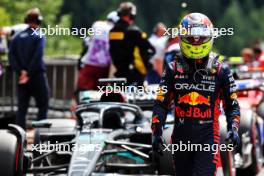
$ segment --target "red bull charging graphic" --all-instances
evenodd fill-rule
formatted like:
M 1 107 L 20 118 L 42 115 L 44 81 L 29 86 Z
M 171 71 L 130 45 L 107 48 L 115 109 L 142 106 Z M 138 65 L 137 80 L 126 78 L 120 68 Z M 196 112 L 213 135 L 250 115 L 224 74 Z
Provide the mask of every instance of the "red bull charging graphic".
M 178 101 L 179 104 L 182 103 L 188 104 L 194 106 L 204 104 L 210 106 L 210 96 L 206 97 L 196 92 L 191 92 L 187 94 L 182 96 L 179 96 L 179 100 Z

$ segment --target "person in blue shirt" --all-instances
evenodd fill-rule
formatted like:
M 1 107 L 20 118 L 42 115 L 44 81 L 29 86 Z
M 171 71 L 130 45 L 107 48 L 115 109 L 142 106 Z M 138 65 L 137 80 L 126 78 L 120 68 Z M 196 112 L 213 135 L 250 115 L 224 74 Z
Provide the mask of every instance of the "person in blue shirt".
M 45 119 L 47 118 L 48 105 L 49 97 L 49 88 L 46 76 L 46 68 L 45 64 L 43 60 L 43 56 L 45 45 L 46 40 L 44 35 L 40 33 L 39 29 L 42 19 L 39 8 L 33 8 L 28 11 L 25 20 L 29 27 L 23 31 L 15 35 L 10 45 L 9 54 L 9 62 L 12 68 L 16 73 L 18 78 L 17 93 L 18 102 L 17 123 L 20 126 L 25 129 L 26 127 L 26 118 L 27 110 L 29 106 L 30 98 L 34 97 L 37 106 L 39 110 L 38 113 L 38 120 Z

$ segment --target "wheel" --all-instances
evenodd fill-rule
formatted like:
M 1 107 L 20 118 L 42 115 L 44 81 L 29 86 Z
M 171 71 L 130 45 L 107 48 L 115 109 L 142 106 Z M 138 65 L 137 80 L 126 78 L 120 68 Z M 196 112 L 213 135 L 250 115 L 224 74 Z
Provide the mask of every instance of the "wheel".
M 19 162 L 20 158 L 19 158 L 21 150 L 21 145 L 18 145 L 18 141 L 16 136 L 10 133 L 6 130 L 2 130 L 1 132 L 0 130 L 0 141 L 1 139 L 0 147 L 0 155 L 1 157 L 0 161 L 0 165 L 1 175 L 8 176 L 16 176 L 19 169 L 20 169 Z

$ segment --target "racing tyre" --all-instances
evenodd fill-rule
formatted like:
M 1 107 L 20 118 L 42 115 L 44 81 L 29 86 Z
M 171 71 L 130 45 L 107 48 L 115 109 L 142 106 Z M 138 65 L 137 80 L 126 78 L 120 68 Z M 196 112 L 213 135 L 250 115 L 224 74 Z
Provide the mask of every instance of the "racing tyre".
M 20 168 L 19 164 L 21 149 L 21 145 L 18 144 L 18 142 L 17 137 L 13 134 L 9 133 L 7 130 L 3 130 L 1 131 L 0 132 L 0 141 L 1 139 L 0 148 L 0 154 L 1 158 L 0 161 L 0 165 L 1 175 L 8 176 L 17 176 L 18 171 Z

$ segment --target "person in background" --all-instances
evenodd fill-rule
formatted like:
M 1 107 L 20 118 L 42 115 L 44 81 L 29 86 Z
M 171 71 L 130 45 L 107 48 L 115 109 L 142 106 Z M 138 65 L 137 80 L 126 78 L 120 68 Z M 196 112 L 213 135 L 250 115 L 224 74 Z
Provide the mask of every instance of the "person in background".
M 243 48 L 241 51 L 241 56 L 243 60 L 243 62 L 247 64 L 251 64 L 254 60 L 254 54 L 252 49 L 250 48 Z
M 241 64 L 237 65 L 233 65 L 233 69 L 238 69 L 240 71 L 246 71 L 246 72 L 252 69 L 257 68 L 258 68 L 258 62 L 255 60 L 253 50 L 250 48 L 243 48 L 241 51 L 241 58 L 239 57 L 230 57 L 229 60 L 230 63 L 230 59 L 235 58 L 240 58 Z M 235 71 L 234 73 L 234 78 L 236 79 L 240 78 L 239 77 Z
M 4 71 L 4 67 L 2 62 L 2 58 L 6 53 L 7 55 L 8 49 L 8 47 L 6 38 L 6 34 L 3 28 L 1 26 L 0 29 L 0 77 L 1 77 Z
M 82 62 L 82 60 L 83 56 L 87 53 L 89 46 L 90 36 L 86 36 L 88 37 L 85 37 L 82 43 L 82 50 L 80 54 L 80 56 L 78 60 L 78 70 L 80 71 L 84 66 Z
M 259 40 L 257 40 L 253 42 L 252 47 L 252 48 L 254 55 L 255 60 L 258 62 L 258 66 L 264 68 L 264 52 L 262 50 L 261 45 L 261 41 Z
M 146 33 L 142 32 L 137 26 L 133 25 L 135 20 L 136 14 L 136 7 L 133 3 L 129 2 L 124 2 L 120 4 L 120 5 L 117 11 L 120 18 L 118 22 L 115 25 L 110 32 L 109 36 L 110 44 L 110 53 L 112 58 L 113 64 L 116 68 L 115 77 L 123 77 L 127 79 L 127 84 L 129 85 L 133 84 L 142 85 L 146 75 L 149 62 L 149 60 L 155 53 L 155 49 L 150 43 L 147 39 Z
M 257 60 L 255 59 L 254 55 L 254 51 L 250 48 L 243 48 L 241 51 L 241 56 L 243 60 L 244 64 L 245 65 L 250 68 L 255 68 L 259 66 L 259 64 Z
M 0 29 L 0 59 L 2 54 L 3 55 L 7 53 L 8 52 L 8 48 L 6 36 L 7 35 L 3 28 L 1 26 Z
M 79 74 L 77 85 L 77 91 L 89 90 L 93 90 L 97 89 L 99 79 L 108 77 L 111 61 L 111 57 L 109 51 L 109 32 L 118 18 L 117 12 L 113 11 L 107 15 L 107 21 L 96 21 L 92 26 L 95 32 L 95 34 L 89 38 L 85 39 L 85 51 L 81 59 L 80 69 Z
M 16 73 L 18 78 L 17 89 L 18 107 L 17 118 L 17 124 L 21 126 L 22 128 L 26 129 L 26 116 L 29 105 L 30 99 L 32 97 L 34 97 L 38 108 L 38 114 L 37 119 L 39 120 L 46 119 L 48 110 L 49 94 L 49 88 L 47 79 L 46 74 L 46 67 L 43 59 L 45 44 L 46 39 L 44 35 L 39 32 L 39 28 L 42 21 L 42 17 L 39 8 L 32 8 L 26 13 L 25 23 L 30 26 L 23 31 L 16 34 L 13 38 L 10 45 L 9 52 L 9 62 L 12 68 Z
M 151 66 L 149 67 L 146 79 L 149 84 L 158 84 L 160 81 L 163 70 L 163 63 L 165 54 L 167 39 L 168 41 L 168 37 L 164 35 L 166 27 L 163 23 L 157 23 L 153 30 L 153 33 L 149 39 L 149 42 L 152 44 L 156 51 L 155 55 L 153 56 L 152 57 L 150 61 Z

